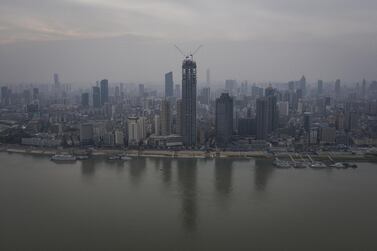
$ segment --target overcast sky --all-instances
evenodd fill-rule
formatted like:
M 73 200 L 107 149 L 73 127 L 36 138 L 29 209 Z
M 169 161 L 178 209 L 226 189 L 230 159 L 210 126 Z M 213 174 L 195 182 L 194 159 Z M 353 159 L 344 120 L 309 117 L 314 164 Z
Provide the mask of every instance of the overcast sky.
M 340 78 L 346 81 L 359 81 L 364 77 L 370 80 L 377 78 L 377 0 L 184 0 L 0 0 L 0 83 L 19 82 L 51 82 L 54 71 L 60 74 L 62 80 L 68 82 L 93 82 L 102 78 L 107 78 L 111 81 L 156 82 L 162 81 L 164 72 L 173 70 L 175 74 L 175 81 L 179 82 L 180 65 L 182 58 L 176 50 L 174 44 L 181 46 L 184 51 L 194 50 L 197 45 L 205 45 L 196 55 L 200 80 L 204 81 L 206 68 L 211 68 L 213 79 L 221 81 L 227 78 L 254 81 L 286 81 L 300 78 L 304 74 L 310 83 L 320 79 L 328 81 Z

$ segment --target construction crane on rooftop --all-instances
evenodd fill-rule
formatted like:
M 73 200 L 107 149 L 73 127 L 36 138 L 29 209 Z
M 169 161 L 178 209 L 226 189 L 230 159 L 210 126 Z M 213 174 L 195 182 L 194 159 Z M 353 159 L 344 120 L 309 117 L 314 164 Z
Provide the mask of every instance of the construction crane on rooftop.
M 174 45 L 175 47 L 185 59 L 187 59 L 191 58 L 191 60 L 193 60 L 193 56 L 203 47 L 203 45 L 199 45 L 194 51 L 193 53 L 190 52 L 189 54 L 185 54 L 177 45 Z

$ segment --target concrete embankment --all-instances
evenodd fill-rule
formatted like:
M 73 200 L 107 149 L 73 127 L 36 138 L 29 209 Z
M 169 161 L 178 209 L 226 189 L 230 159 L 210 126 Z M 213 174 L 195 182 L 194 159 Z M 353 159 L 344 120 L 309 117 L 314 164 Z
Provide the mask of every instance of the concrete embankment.
M 284 152 L 272 154 L 264 151 L 251 151 L 247 152 L 227 151 L 211 151 L 213 152 L 184 150 L 180 151 L 160 150 L 133 150 L 113 149 L 89 149 L 70 148 L 60 149 L 38 148 L 24 148 L 21 146 L 8 146 L 2 145 L 0 151 L 4 151 L 10 153 L 16 153 L 37 155 L 46 156 L 51 156 L 55 154 L 89 155 L 96 158 L 103 158 L 114 155 L 125 154 L 131 157 L 155 157 L 162 158 L 160 157 L 171 158 L 265 158 L 272 159 L 276 157 L 283 159 L 306 160 L 311 159 L 315 160 L 352 161 L 377 161 L 377 155 L 359 154 L 354 154 L 347 152 L 321 152 L 317 154 L 308 154 Z

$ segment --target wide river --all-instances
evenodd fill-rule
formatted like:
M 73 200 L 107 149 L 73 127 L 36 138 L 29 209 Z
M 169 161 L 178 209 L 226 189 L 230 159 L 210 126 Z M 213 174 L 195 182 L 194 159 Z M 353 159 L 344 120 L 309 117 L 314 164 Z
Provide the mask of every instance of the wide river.
M 377 250 L 377 164 L 361 163 L 357 169 L 338 170 L 334 169 L 317 170 L 309 169 L 276 169 L 267 160 L 240 160 L 218 159 L 214 160 L 143 158 L 122 162 L 99 160 L 78 161 L 74 163 L 55 164 L 47 158 L 16 154 L 0 153 L 0 250 L 189 250 Z

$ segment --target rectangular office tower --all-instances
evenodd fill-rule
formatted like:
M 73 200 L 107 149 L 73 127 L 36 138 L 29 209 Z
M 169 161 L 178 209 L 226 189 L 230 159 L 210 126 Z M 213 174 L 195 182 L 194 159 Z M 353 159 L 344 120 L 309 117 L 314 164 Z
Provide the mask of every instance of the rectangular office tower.
M 256 129 L 256 139 L 260 140 L 264 140 L 267 139 L 268 129 L 268 101 L 266 97 L 261 97 L 263 98 L 258 98 L 256 102 L 256 124 L 257 122 Z
M 229 95 L 228 93 L 222 93 L 220 97 L 221 98 L 216 99 L 216 143 L 221 146 L 224 146 L 228 144 L 231 140 L 231 139 L 233 132 L 233 100 Z
M 103 79 L 102 81 L 101 79 L 100 86 L 100 101 L 102 106 L 106 103 L 110 102 L 109 101 L 109 94 L 108 81 L 107 79 Z
M 196 93 L 197 81 L 196 70 L 197 66 L 195 61 L 191 58 L 187 58 L 183 61 L 182 68 L 182 112 L 181 116 L 182 124 L 182 134 L 185 147 L 186 146 L 192 146 L 196 145 L 197 132 L 196 123 Z
M 101 103 L 100 92 L 100 88 L 98 86 L 94 86 L 92 89 L 92 93 L 93 107 L 95 108 L 99 108 Z
M 170 135 L 171 131 L 171 117 L 170 104 L 167 100 L 163 100 L 161 103 L 161 112 L 160 117 L 161 131 L 161 135 L 164 136 Z
M 81 105 L 84 107 L 88 107 L 89 105 L 89 93 L 82 93 L 81 98 Z
M 173 97 L 174 95 L 174 88 L 173 77 L 173 73 L 171 72 L 165 74 L 165 97 Z

